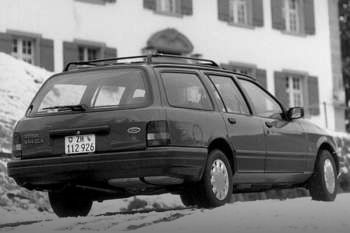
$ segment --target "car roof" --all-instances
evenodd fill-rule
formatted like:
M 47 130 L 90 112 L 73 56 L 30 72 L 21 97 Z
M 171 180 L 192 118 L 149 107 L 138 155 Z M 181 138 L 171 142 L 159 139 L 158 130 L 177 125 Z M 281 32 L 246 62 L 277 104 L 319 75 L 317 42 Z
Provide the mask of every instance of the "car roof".
M 164 54 L 152 54 L 150 55 L 123 57 L 102 59 L 86 61 L 81 61 L 71 62 L 67 64 L 63 72 L 76 72 L 92 70 L 104 70 L 107 68 L 138 66 L 151 66 L 155 68 L 165 67 L 174 68 L 196 69 L 219 72 L 222 72 L 230 74 L 238 75 L 241 77 L 251 80 L 256 81 L 256 78 L 248 75 L 239 73 L 224 69 L 213 60 L 198 58 L 180 56 Z

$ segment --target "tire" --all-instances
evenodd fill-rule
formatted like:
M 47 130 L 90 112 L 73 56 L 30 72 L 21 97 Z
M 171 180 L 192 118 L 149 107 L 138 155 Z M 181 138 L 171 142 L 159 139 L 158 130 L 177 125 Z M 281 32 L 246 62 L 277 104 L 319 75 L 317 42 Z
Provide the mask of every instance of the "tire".
M 52 208 L 55 214 L 59 217 L 70 217 L 87 216 L 91 209 L 93 201 L 85 197 L 87 195 L 82 192 L 79 192 L 71 190 L 67 191 L 58 192 L 50 191 L 49 194 L 49 200 Z
M 232 170 L 229 162 L 227 158 L 223 152 L 219 150 L 214 150 L 209 153 L 207 162 L 202 179 L 197 185 L 197 191 L 195 194 L 196 200 L 198 207 L 211 208 L 218 207 L 223 205 L 229 202 L 231 198 L 233 189 L 232 178 Z M 217 172 L 216 176 L 212 176 L 212 170 Z M 220 192 L 215 191 L 215 188 L 220 190 Z
M 192 193 L 187 192 L 185 193 L 180 194 L 180 198 L 184 206 L 189 207 L 198 205 L 198 204 L 197 200 L 193 197 Z
M 329 151 L 323 149 L 320 153 L 316 162 L 315 167 L 314 173 L 310 180 L 310 194 L 313 200 L 322 201 L 334 201 L 336 197 L 337 193 L 338 184 L 337 183 L 337 173 L 335 163 L 333 158 Z
M 346 178 L 346 180 L 341 181 L 339 186 L 340 186 L 341 189 L 345 192 L 350 192 L 350 183 L 348 179 L 350 178 Z

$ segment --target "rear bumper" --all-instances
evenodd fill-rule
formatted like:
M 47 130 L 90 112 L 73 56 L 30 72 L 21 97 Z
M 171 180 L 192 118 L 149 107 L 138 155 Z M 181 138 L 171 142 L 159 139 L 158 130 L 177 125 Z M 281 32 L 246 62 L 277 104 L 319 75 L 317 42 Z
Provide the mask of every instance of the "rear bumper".
M 85 184 L 106 182 L 111 179 L 120 178 L 131 178 L 157 176 L 166 176 L 186 179 L 184 180 L 196 181 L 200 180 L 206 161 L 208 151 L 204 148 L 165 147 L 164 147 L 158 148 L 151 148 L 141 151 L 122 152 L 98 154 L 86 155 L 64 156 L 59 157 L 17 160 L 8 163 L 8 170 L 9 176 L 13 177 L 18 184 L 28 187 L 39 189 L 46 186 L 58 184 Z

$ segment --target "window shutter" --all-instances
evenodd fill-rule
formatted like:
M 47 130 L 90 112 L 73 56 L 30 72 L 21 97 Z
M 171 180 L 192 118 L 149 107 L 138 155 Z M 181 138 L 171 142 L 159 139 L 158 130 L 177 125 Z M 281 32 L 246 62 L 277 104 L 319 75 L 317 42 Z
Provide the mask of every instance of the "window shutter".
M 9 54 L 11 53 L 11 36 L 9 34 L 5 33 L 0 33 L 0 52 L 3 52 Z
M 271 0 L 271 8 L 272 22 L 272 26 L 274 29 L 281 30 L 285 30 L 285 20 L 283 14 L 283 5 L 284 1 L 282 0 Z M 254 1 L 256 0 L 252 0 Z
M 262 69 L 257 69 L 256 72 L 256 78 L 259 84 L 263 86 L 266 90 L 267 88 L 267 77 L 266 70 Z
M 280 72 L 276 72 L 274 73 L 275 89 L 275 95 L 278 100 L 287 108 L 289 107 L 289 99 L 288 94 L 286 88 L 286 77 L 284 73 Z
M 145 9 L 156 10 L 156 0 L 144 0 L 143 3 L 143 5 Z
M 262 27 L 263 27 L 264 23 L 263 3 L 263 0 L 251 0 L 252 2 L 252 22 L 253 26 Z
M 70 42 L 64 42 L 63 45 L 63 52 L 64 66 L 66 66 L 69 62 L 78 61 L 79 57 L 78 49 L 78 45 L 76 43 Z
M 181 14 L 184 15 L 192 15 L 193 13 L 193 1 L 191 0 L 181 0 Z
M 316 29 L 315 26 L 315 17 L 314 4 L 314 0 L 304 0 L 304 17 L 305 33 L 311 35 L 315 34 Z
M 54 71 L 54 44 L 53 40 L 40 38 L 38 41 L 40 49 L 39 48 L 40 53 L 39 57 L 40 61 L 40 67 L 42 67 L 50 71 Z
M 219 20 L 229 22 L 230 18 L 229 11 L 229 0 L 218 0 L 218 18 Z
M 180 15 L 182 15 L 182 0 L 176 0 L 175 3 L 175 12 Z
M 308 100 L 308 106 L 307 106 L 309 111 L 308 111 L 310 115 L 318 115 L 320 114 L 319 91 L 318 78 L 314 76 L 310 76 L 307 78 L 307 82 Z
M 105 47 L 104 50 L 104 58 L 113 58 L 117 57 L 117 50 L 114 48 L 109 47 Z

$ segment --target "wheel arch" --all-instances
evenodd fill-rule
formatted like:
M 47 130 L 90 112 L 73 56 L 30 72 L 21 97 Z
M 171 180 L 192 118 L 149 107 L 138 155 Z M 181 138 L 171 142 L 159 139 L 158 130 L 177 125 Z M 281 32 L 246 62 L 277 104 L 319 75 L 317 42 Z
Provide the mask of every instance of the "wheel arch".
M 318 148 L 316 161 L 318 161 L 319 156 L 321 151 L 326 150 L 330 152 L 335 162 L 336 167 L 337 171 L 337 174 L 339 174 L 340 167 L 339 164 L 339 159 L 336 152 L 335 148 L 328 142 L 322 142 Z
M 235 154 L 235 149 L 230 145 L 226 139 L 222 138 L 216 138 L 209 143 L 208 150 L 208 155 L 212 150 L 217 149 L 221 150 L 226 156 L 229 161 L 233 175 L 237 169 L 237 166 Z

